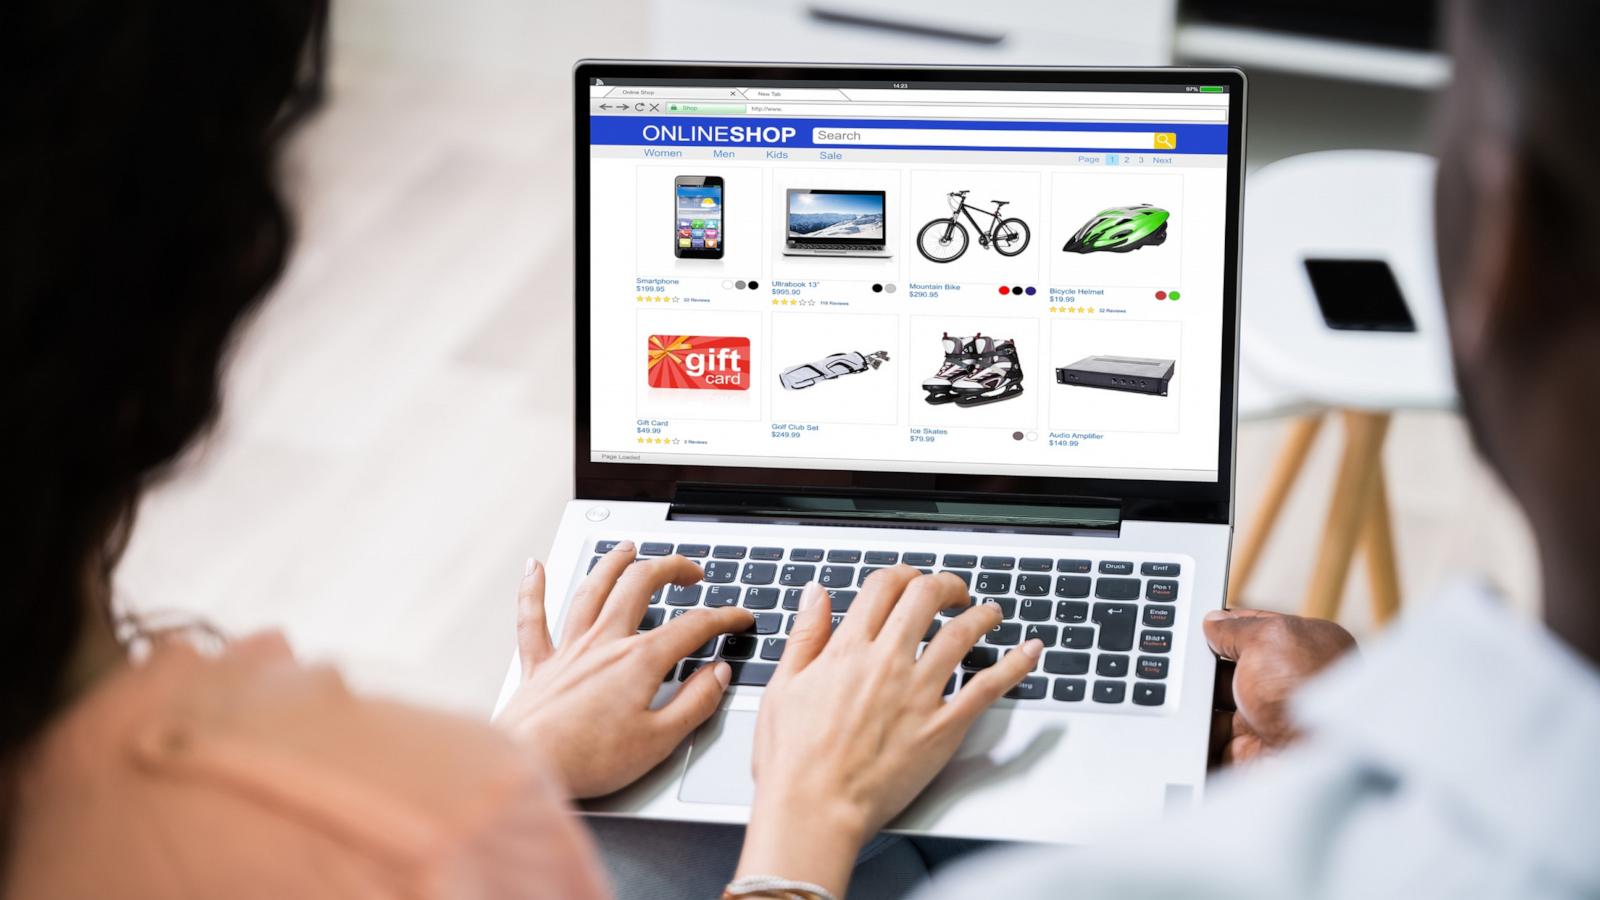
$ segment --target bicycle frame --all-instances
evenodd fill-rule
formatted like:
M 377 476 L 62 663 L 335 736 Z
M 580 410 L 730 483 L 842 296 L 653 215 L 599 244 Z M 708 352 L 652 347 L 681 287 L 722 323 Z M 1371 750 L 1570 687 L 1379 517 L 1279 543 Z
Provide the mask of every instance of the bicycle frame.
M 958 206 L 952 213 L 949 221 L 953 223 L 958 215 L 964 214 L 974 231 L 986 242 L 992 242 L 1001 217 L 998 211 L 994 212 L 977 207 L 969 205 L 963 196 L 960 201 Z M 978 224 L 972 214 L 973 211 L 990 216 L 991 222 L 987 230 Z

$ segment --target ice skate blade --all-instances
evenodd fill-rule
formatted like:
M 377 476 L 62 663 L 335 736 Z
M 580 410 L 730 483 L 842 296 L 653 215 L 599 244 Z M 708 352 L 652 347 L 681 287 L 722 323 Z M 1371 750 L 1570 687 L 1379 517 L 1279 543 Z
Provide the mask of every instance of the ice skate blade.
M 987 396 L 979 395 L 957 396 L 954 401 L 959 407 L 969 407 L 988 404 L 1008 399 L 1021 394 L 1024 388 L 1018 384 L 1014 389 L 1009 389 L 999 394 Z
M 957 401 L 957 396 L 951 392 L 945 392 L 941 393 L 931 393 L 925 398 L 925 402 L 931 405 L 941 405 L 951 403 Z

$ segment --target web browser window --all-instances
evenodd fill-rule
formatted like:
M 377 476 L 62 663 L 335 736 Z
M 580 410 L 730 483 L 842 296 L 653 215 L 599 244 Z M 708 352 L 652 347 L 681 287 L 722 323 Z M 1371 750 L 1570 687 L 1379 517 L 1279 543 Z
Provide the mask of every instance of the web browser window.
M 588 101 L 590 246 L 590 450 L 594 462 L 1216 481 L 1221 413 L 1229 107 L 1226 89 L 1183 84 L 1108 85 L 659 82 L 593 84 Z

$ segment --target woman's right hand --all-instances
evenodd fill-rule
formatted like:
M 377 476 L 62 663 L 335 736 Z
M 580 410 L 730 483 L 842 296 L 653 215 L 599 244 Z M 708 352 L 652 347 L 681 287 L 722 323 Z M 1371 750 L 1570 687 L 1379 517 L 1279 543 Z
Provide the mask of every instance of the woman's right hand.
M 975 718 L 1034 668 L 1044 646 L 1031 640 L 975 676 L 945 701 L 944 684 L 974 644 L 1002 620 L 998 605 L 982 604 L 947 620 L 919 657 L 918 644 L 937 611 L 970 603 L 965 583 L 951 574 L 925 575 L 903 564 L 871 575 L 834 633 L 825 591 L 816 584 L 807 585 L 795 627 L 760 705 L 754 760 L 756 795 L 738 876 L 770 875 L 816 883 L 841 896 L 860 845 L 913 800 L 951 758 Z

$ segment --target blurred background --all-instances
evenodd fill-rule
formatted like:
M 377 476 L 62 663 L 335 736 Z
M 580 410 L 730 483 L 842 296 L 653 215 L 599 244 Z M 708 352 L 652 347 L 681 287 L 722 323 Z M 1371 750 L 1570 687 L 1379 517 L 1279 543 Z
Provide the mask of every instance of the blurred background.
M 319 107 L 294 137 L 285 179 L 299 219 L 299 244 L 288 274 L 236 351 L 221 426 L 145 504 L 117 584 L 121 602 L 134 610 L 197 613 L 232 633 L 281 626 L 304 657 L 337 662 L 358 687 L 475 714 L 488 714 L 513 647 L 513 596 L 526 556 L 545 554 L 571 487 L 571 64 L 580 57 L 1061 65 L 1235 64 L 1250 74 L 1246 197 L 1288 202 L 1316 170 L 1274 180 L 1260 170 L 1292 155 L 1331 150 L 1427 151 L 1431 98 L 1451 78 L 1430 2 L 1191 0 L 1112 4 L 1067 0 L 593 0 L 579 5 L 503 0 L 332 0 L 309 87 Z M 1432 587 L 1454 576 L 1488 576 L 1529 612 L 1538 600 L 1536 557 L 1520 515 L 1473 454 L 1441 364 L 1423 371 L 1398 358 L 1312 354 L 1269 313 L 1311 301 L 1273 282 L 1284 222 L 1252 227 L 1247 213 L 1237 543 L 1268 535 L 1241 599 L 1247 605 L 1299 611 L 1328 532 L 1331 501 L 1352 483 L 1339 469 L 1382 468 L 1397 594 L 1403 604 L 1426 603 Z M 1360 636 L 1374 632 L 1373 595 L 1387 592 L 1365 518 L 1338 617 Z M 1405 288 L 1427 295 L 1432 232 L 1414 227 L 1386 248 Z M 1386 422 L 1388 438 L 1363 457 L 1343 451 L 1348 408 L 1360 422 Z M 1408 296 L 1436 363 L 1443 350 L 1431 296 Z M 1395 211 L 1395 221 L 1425 213 L 1426 183 L 1415 184 Z M 1269 495 L 1285 497 L 1272 529 L 1263 533 L 1262 502 Z M 1306 450 L 1297 473 L 1282 468 L 1286 451 Z M 1382 174 L 1350 182 L 1388 193 Z

